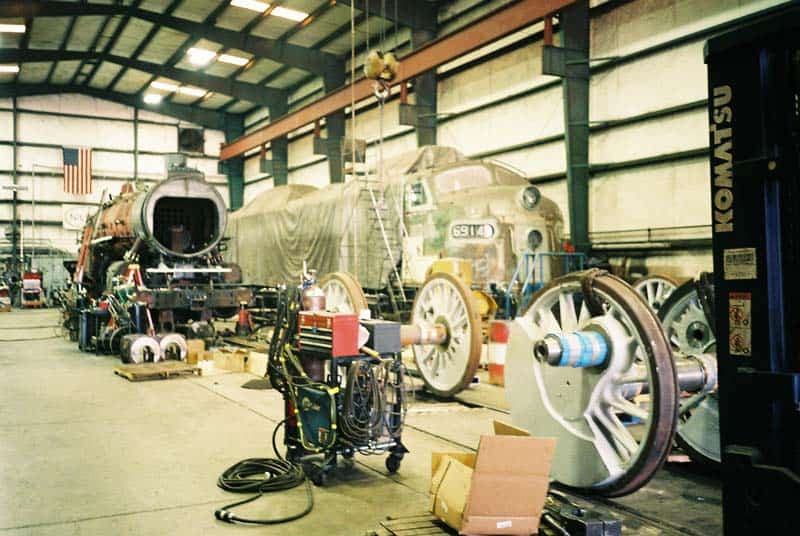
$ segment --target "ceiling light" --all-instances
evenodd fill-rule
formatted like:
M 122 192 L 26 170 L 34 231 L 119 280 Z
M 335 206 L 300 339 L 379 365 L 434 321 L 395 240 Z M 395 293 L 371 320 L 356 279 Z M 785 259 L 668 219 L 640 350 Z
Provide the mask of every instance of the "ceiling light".
M 182 86 L 178 88 L 178 92 L 184 94 L 197 97 L 203 97 L 207 92 L 207 90 L 200 88 L 189 86 Z
M 288 8 L 281 6 L 277 6 L 271 11 L 270 15 L 273 15 L 284 18 L 294 21 L 301 22 L 307 18 L 309 14 L 304 12 Z
M 192 47 L 188 50 L 189 60 L 191 64 L 198 65 L 204 65 L 210 62 L 216 56 L 216 52 L 204 49 Z
M 162 97 L 160 94 L 154 93 L 149 93 L 145 94 L 143 99 L 145 103 L 150 104 L 158 104 L 162 101 Z
M 17 73 L 21 70 L 20 69 L 19 65 L 13 64 L 0 64 L 0 73 Z
M 26 29 L 25 24 L 0 24 L 0 33 L 25 33 Z
M 227 63 L 239 66 L 243 66 L 247 64 L 250 60 L 250 59 L 233 55 L 227 54 L 219 54 L 218 60 L 221 62 Z
M 175 84 L 165 82 L 155 81 L 151 83 L 151 87 L 162 90 L 167 91 L 173 92 L 178 90 L 179 86 Z
M 269 4 L 267 3 L 256 0 L 231 0 L 230 5 L 236 7 L 244 8 L 263 13 L 269 8 Z

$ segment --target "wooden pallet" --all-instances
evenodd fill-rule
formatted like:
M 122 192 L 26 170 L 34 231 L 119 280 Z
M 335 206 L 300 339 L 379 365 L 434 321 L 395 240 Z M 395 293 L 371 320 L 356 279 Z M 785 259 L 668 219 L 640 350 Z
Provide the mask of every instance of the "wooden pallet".
M 113 370 L 115 374 L 134 382 L 141 381 L 156 380 L 201 374 L 201 370 L 198 366 L 176 361 L 165 361 L 167 362 L 134 364 L 130 365 L 120 365 Z
M 429 513 L 421 513 L 417 515 L 388 516 L 386 520 L 380 523 L 380 529 L 371 533 L 375 536 L 433 536 L 437 535 L 448 536 L 454 536 L 459 534 Z

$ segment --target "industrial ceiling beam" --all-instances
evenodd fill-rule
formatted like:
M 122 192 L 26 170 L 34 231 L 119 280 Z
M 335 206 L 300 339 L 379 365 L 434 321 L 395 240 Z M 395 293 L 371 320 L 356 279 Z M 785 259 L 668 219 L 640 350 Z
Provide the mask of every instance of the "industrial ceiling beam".
M 10 49 L 0 49 L 0 62 L 38 62 L 84 60 L 103 60 L 118 64 L 127 68 L 131 68 L 172 79 L 181 83 L 199 87 L 266 106 L 286 101 L 286 91 L 230 79 L 135 59 L 89 51 L 30 50 Z
M 103 54 L 108 54 L 113 50 L 124 31 L 127 29 L 130 23 L 131 15 L 126 13 L 119 21 L 110 37 L 106 42 L 102 50 Z M 103 62 L 95 62 L 90 66 L 89 73 L 82 77 L 81 83 L 89 87 L 100 68 Z M 132 0 L 129 7 L 131 9 L 137 9 L 143 0 Z M 73 78 L 72 84 L 81 73 L 86 61 L 81 61 L 80 69 L 76 73 L 76 78 Z M 97 36 L 102 35 L 105 27 L 105 22 L 102 27 L 96 33 Z M 108 88 L 113 90 L 113 84 Z M 96 50 L 93 46 L 92 50 Z
M 216 111 L 171 103 L 163 103 L 150 107 L 143 107 L 141 102 L 133 95 L 110 91 L 82 85 L 13 84 L 0 84 L 0 98 L 31 96 L 66 93 L 76 93 L 114 102 L 135 108 L 144 109 L 183 121 L 193 123 L 208 128 L 222 130 L 226 124 L 226 115 Z
M 156 36 L 161 29 L 158 25 L 153 25 L 133 52 L 127 56 L 133 58 L 139 58 L 144 50 Z M 121 68 L 106 86 L 108 89 L 113 89 L 116 85 L 128 72 L 128 68 Z M 182 0 L 174 0 L 164 9 L 163 14 L 171 15 L 175 9 L 179 6 Z M 152 74 L 150 79 L 139 91 L 140 97 L 143 90 L 157 77 Z M 174 63 L 168 61 L 166 65 L 174 65 Z M 110 53 L 111 49 L 107 49 L 103 52 Z
M 104 4 L 47 0 L 12 0 L 0 3 L 0 17 L 44 17 L 94 15 L 123 15 L 141 19 L 191 35 L 201 37 L 219 43 L 228 48 L 235 48 L 249 53 L 259 58 L 265 58 L 315 73 L 322 74 L 329 63 L 339 60 L 335 55 L 317 50 L 311 49 L 277 40 L 255 36 L 170 15 L 118 4 Z
M 522 0 L 488 16 L 462 30 L 444 37 L 402 58 L 394 84 L 403 83 L 419 75 L 528 26 L 542 19 L 545 15 L 552 14 L 571 4 L 575 0 Z M 275 119 L 269 124 L 222 147 L 220 158 L 224 160 L 238 156 L 277 137 L 286 135 L 315 121 L 349 106 L 352 99 L 357 102 L 373 96 L 373 82 L 362 78 L 353 84 L 328 95 L 281 118 Z
M 438 16 L 436 4 L 425 0 L 386 0 L 381 4 L 377 2 L 366 0 L 337 0 L 337 3 L 348 6 L 354 5 L 356 9 L 363 11 L 369 11 L 370 15 L 383 18 L 411 28 L 433 31 L 437 29 Z

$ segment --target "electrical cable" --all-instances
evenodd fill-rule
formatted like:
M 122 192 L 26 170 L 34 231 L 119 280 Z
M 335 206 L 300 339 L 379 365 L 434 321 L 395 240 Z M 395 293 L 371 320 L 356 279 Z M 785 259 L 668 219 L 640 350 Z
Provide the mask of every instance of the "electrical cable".
M 248 458 L 237 463 L 225 470 L 218 479 L 217 486 L 224 490 L 235 493 L 256 493 L 253 496 L 221 507 L 214 512 L 216 519 L 233 524 L 258 525 L 275 525 L 300 519 L 312 511 L 314 504 L 312 487 L 303 470 L 300 466 L 284 459 L 278 452 L 276 441 L 277 431 L 286 423 L 286 418 L 275 426 L 272 436 L 272 446 L 277 458 Z M 255 501 L 267 493 L 292 489 L 304 484 L 306 488 L 307 504 L 303 511 L 287 516 L 268 519 L 258 519 L 241 517 L 235 514 L 231 509 Z

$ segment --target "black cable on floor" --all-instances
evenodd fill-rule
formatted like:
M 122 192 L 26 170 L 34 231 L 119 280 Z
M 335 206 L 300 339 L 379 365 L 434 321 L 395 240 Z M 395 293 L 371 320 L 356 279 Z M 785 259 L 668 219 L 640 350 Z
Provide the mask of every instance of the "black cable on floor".
M 251 458 L 243 460 L 230 467 L 220 475 L 217 483 L 220 488 L 235 493 L 256 493 L 252 497 L 226 505 L 214 512 L 215 517 L 222 522 L 255 525 L 270 525 L 288 522 L 301 518 L 310 513 L 314 505 L 312 488 L 301 467 L 282 458 L 277 449 L 276 440 L 277 430 L 286 423 L 285 419 L 276 425 L 272 438 L 272 445 L 277 458 Z M 230 509 L 255 501 L 267 493 L 292 489 L 304 483 L 306 484 L 307 505 L 301 512 L 285 517 L 270 519 L 253 519 L 238 516 Z

